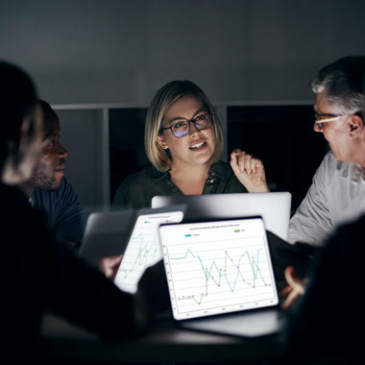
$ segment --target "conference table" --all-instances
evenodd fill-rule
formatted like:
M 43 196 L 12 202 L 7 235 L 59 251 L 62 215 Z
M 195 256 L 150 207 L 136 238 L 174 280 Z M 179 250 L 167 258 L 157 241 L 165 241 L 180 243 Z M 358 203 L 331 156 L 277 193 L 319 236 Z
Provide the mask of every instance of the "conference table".
M 74 326 L 62 319 L 51 315 L 46 315 L 43 324 L 41 342 L 41 351 L 48 363 L 56 364 L 113 364 L 117 363 L 152 364 L 204 364 L 216 363 L 225 364 L 238 363 L 261 364 L 270 361 L 280 360 L 280 335 L 273 335 L 253 338 L 222 335 L 194 331 L 178 328 L 171 318 L 161 318 L 154 321 L 149 331 L 138 339 L 110 343 L 103 341 L 95 335 Z M 284 243 L 274 235 L 268 232 L 268 236 L 271 252 L 274 257 L 274 267 L 278 291 L 286 285 L 283 272 L 288 262 L 295 263 L 296 267 L 307 266 L 307 256 L 297 252 L 292 246 Z
M 164 319 L 156 320 L 147 333 L 137 339 L 111 343 L 103 341 L 97 336 L 73 325 L 61 318 L 50 315 L 46 315 L 44 319 L 40 345 L 42 354 L 48 363 L 56 364 L 71 363 L 93 364 L 100 363 L 105 364 L 118 363 L 153 364 L 158 363 L 162 364 L 195 363 L 244 363 L 257 364 L 278 359 L 280 351 L 279 335 L 272 335 L 263 337 L 247 338 L 219 335 L 177 328 L 172 319 Z

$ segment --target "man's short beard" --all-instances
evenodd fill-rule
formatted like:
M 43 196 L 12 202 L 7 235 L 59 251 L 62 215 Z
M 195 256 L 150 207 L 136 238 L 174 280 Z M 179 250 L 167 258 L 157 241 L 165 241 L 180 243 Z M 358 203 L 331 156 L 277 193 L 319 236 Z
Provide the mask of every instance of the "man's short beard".
M 51 191 L 56 190 L 60 187 L 56 185 L 56 181 L 54 176 L 50 177 L 45 174 L 41 171 L 37 169 L 35 169 L 30 182 L 36 189 L 42 189 L 40 190 Z

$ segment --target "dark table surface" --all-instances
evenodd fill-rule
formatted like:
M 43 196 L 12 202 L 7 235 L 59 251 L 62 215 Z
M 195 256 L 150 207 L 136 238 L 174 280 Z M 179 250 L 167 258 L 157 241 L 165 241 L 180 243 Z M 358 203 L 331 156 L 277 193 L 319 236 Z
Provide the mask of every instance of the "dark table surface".
M 61 362 L 104 363 L 128 362 L 133 363 L 162 363 L 166 364 L 187 363 L 226 363 L 241 362 L 260 363 L 277 359 L 279 352 L 279 339 L 277 335 L 255 338 L 245 338 L 190 331 L 178 328 L 172 320 L 168 319 L 156 320 L 150 331 L 138 339 L 111 343 L 100 340 L 97 336 L 72 325 L 60 318 L 50 315 L 46 315 L 43 324 L 41 342 L 41 349 L 43 356 L 51 362 Z

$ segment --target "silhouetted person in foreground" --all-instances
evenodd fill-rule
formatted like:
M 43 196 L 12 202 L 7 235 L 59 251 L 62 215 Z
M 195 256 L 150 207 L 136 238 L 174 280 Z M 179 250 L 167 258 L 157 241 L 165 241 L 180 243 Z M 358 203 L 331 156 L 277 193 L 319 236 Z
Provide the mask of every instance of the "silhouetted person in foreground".
M 148 305 L 149 295 L 148 287 L 156 289 L 153 282 L 153 274 L 146 275 L 141 281 L 138 293 L 134 296 L 122 292 L 98 269 L 91 268 L 84 262 L 79 259 L 62 243 L 57 242 L 47 223 L 44 213 L 33 208 L 28 202 L 28 198 L 18 187 L 30 178 L 39 157 L 40 147 L 43 137 L 43 115 L 38 103 L 36 90 L 29 76 L 17 67 L 0 61 L 0 194 L 1 276 L 2 358 L 14 363 L 21 359 L 28 362 L 37 356 L 37 347 L 42 316 L 46 310 L 65 318 L 75 324 L 98 334 L 104 339 L 117 340 L 135 336 L 144 331 L 148 325 L 150 309 Z

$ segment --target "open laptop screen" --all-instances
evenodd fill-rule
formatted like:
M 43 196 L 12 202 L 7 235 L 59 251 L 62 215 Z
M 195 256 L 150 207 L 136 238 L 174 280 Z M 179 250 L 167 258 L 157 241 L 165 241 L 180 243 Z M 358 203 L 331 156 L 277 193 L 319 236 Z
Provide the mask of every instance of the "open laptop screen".
M 157 213 L 150 212 L 146 214 L 139 215 L 136 221 L 121 263 L 115 278 L 114 282 L 121 290 L 133 293 L 137 293 L 138 283 L 146 268 L 153 265 L 162 259 L 161 247 L 159 241 L 158 232 L 158 228 L 161 223 L 179 222 L 182 221 L 184 215 L 183 211 L 169 211 L 161 212 L 161 210 Z
M 262 218 L 258 217 L 193 223 L 184 223 L 168 225 L 162 225 L 159 230 L 163 256 L 169 288 L 174 319 L 179 320 L 265 307 L 278 305 L 278 298 L 265 229 Z
M 151 204 L 152 208 L 157 208 L 166 207 L 175 204 L 187 204 L 188 208 L 183 220 L 214 219 L 225 219 L 257 216 L 261 216 L 264 221 L 266 229 L 270 231 L 282 239 L 287 241 L 291 206 L 291 194 L 288 192 L 268 192 L 266 193 L 241 193 L 219 194 L 183 195 L 177 195 L 157 196 L 153 197 Z

